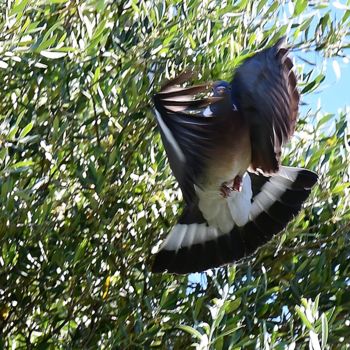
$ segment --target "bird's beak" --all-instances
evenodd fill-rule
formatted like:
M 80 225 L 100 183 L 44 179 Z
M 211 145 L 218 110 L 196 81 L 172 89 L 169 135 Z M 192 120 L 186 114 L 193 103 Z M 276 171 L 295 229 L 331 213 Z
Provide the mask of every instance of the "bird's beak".
M 220 96 L 224 95 L 225 91 L 226 93 L 226 88 L 222 87 L 218 87 L 220 88 L 217 88 L 217 91 Z

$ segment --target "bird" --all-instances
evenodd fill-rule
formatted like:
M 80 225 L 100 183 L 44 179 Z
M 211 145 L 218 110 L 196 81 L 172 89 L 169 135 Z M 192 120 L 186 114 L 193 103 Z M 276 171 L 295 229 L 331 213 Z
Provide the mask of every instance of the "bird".
M 312 170 L 281 165 L 281 148 L 293 135 L 297 121 L 300 96 L 289 50 L 286 46 L 284 37 L 275 44 L 259 51 L 247 59 L 236 69 L 230 82 L 220 81 L 192 85 L 188 84 L 194 76 L 194 70 L 187 70 L 163 85 L 153 97 L 155 116 L 169 164 L 182 192 L 183 198 L 182 211 L 177 222 L 170 230 L 154 257 L 152 267 L 153 273 L 164 273 L 185 274 L 199 272 L 233 263 L 252 254 L 285 228 L 301 208 L 319 177 Z

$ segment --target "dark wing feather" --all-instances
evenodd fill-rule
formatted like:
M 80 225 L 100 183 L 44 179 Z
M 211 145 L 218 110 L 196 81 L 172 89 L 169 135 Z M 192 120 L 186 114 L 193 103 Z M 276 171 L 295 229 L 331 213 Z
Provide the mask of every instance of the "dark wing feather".
M 239 108 L 246 119 L 249 123 L 250 127 L 252 151 L 252 167 L 254 170 L 259 169 L 267 173 L 272 173 L 278 170 L 281 151 L 281 147 L 289 138 L 293 134 L 297 118 L 299 101 L 299 94 L 296 87 L 297 81 L 292 69 L 293 65 L 291 60 L 287 55 L 288 51 L 281 47 L 282 39 L 274 46 L 262 51 L 245 61 L 236 71 L 232 84 L 232 94 L 233 100 L 237 100 Z
M 182 88 L 175 85 L 183 82 L 191 76 L 186 72 L 165 85 L 154 97 L 155 111 L 163 142 L 169 161 L 170 165 L 183 193 L 186 203 L 189 204 L 195 196 L 194 188 L 194 184 L 199 185 L 198 181 L 203 173 L 210 157 L 211 150 L 217 136 L 216 131 L 221 119 L 216 117 L 206 117 L 203 115 L 204 109 L 214 103 L 220 103 L 221 98 L 211 97 L 196 98 L 197 94 L 209 92 L 210 85 L 206 84 Z

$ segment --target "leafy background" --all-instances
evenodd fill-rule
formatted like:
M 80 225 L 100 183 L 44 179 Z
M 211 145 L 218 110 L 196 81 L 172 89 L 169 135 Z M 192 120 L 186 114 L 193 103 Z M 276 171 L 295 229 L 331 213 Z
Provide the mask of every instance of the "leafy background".
M 197 275 L 181 276 L 150 274 L 151 250 L 175 223 L 181 196 L 169 169 L 152 112 L 151 97 L 163 81 L 189 66 L 196 66 L 200 73 L 199 80 L 230 79 L 234 69 L 249 55 L 286 35 L 294 56 L 303 100 L 321 90 L 327 72 L 320 65 L 310 61 L 308 54 L 316 52 L 320 60 L 333 60 L 334 71 L 340 77 L 339 59 L 349 62 L 350 2 L 308 1 L 224 1 L 204 0 L 123 1 L 9 0 L 0 4 L 0 189 L 0 348 L 22 349 L 128 349 L 147 348 L 184 349 L 350 349 L 350 314 L 349 183 L 350 147 L 349 107 L 332 114 L 313 103 L 302 107 L 297 132 L 284 154 L 284 163 L 311 168 L 320 174 L 320 180 L 301 213 L 285 231 L 251 257 L 234 265 Z

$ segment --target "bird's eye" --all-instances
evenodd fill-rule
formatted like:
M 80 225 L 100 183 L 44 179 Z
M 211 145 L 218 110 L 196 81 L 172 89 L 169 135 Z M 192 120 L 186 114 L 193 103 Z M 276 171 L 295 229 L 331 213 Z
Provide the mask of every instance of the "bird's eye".
M 217 87 L 217 93 L 220 95 L 224 94 L 226 91 L 226 87 L 222 86 L 218 86 L 220 87 Z

